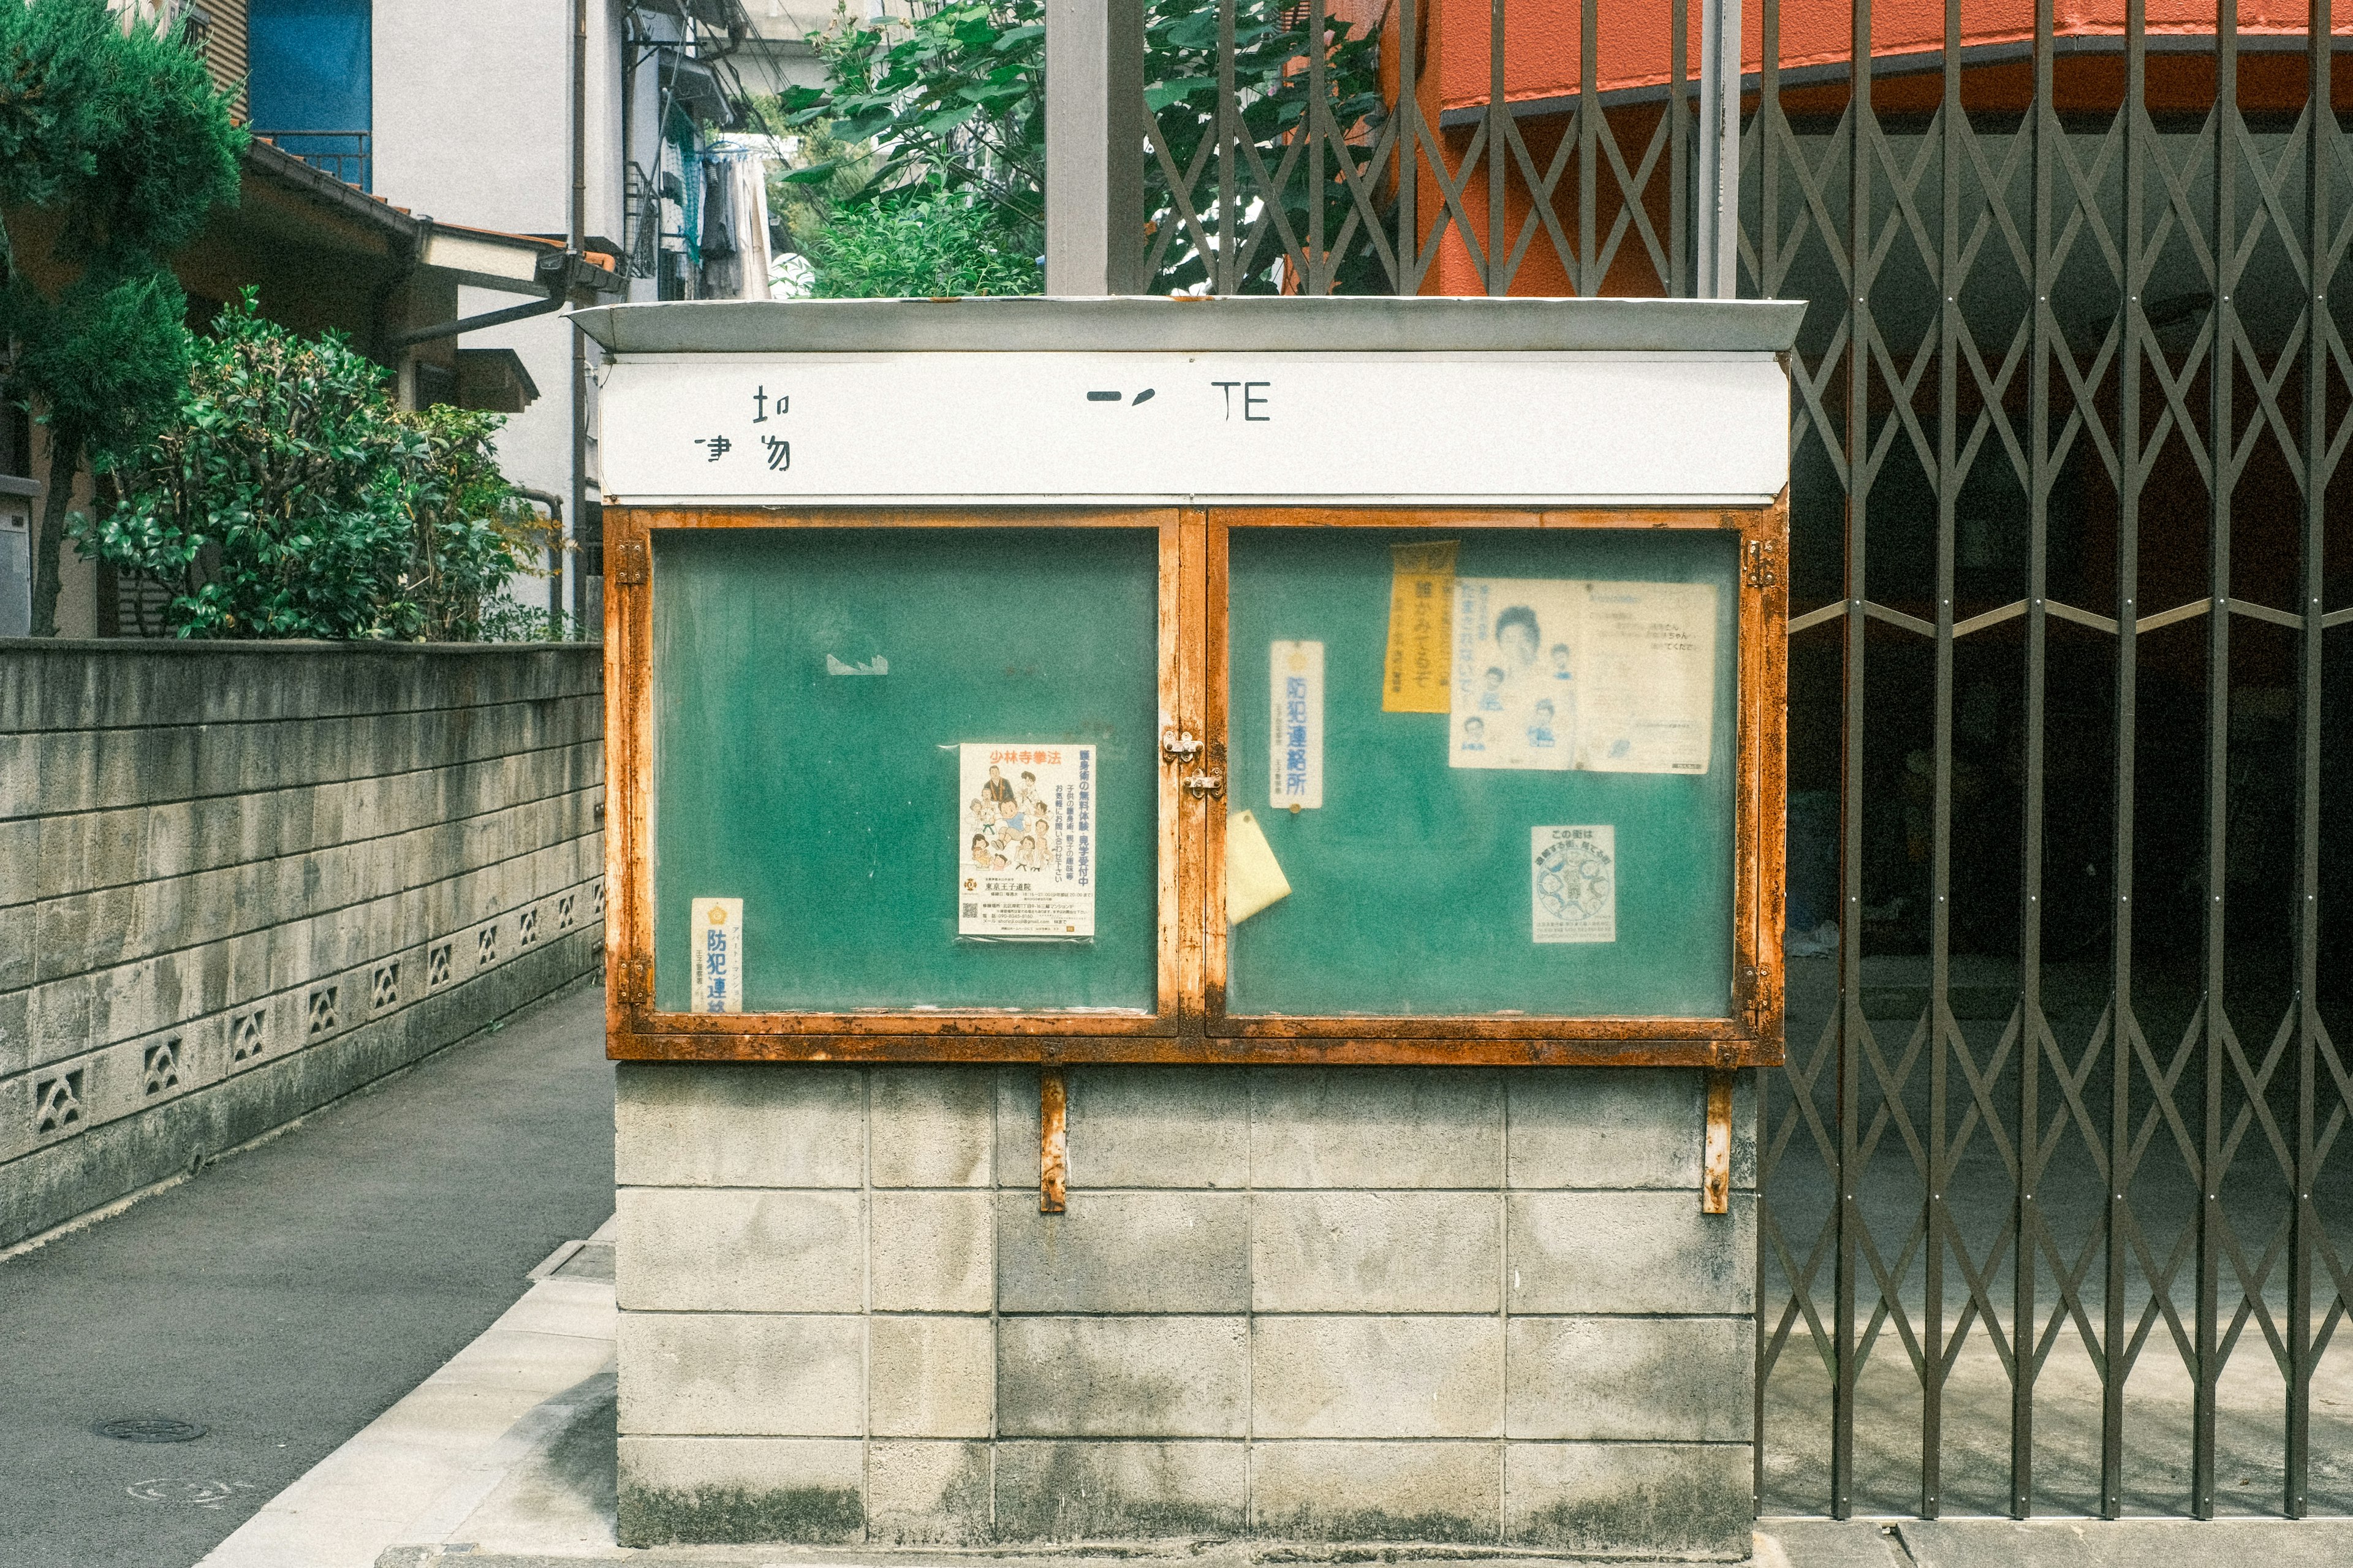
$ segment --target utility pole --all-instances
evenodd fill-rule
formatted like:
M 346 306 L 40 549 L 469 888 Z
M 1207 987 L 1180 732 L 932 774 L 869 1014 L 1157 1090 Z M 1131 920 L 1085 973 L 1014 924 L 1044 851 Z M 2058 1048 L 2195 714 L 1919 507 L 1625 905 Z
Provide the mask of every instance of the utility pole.
M 1704 0 L 1699 91 L 1700 115 L 1694 244 L 1697 298 L 1732 299 L 1737 296 L 1739 184 L 1739 121 L 1742 73 L 1742 0 Z
M 558 572 L 559 601 L 575 619 L 582 610 L 576 543 L 585 511 L 587 441 L 588 383 L 586 334 L 575 329 L 571 333 L 571 461 L 569 503 L 563 520 Z M 567 252 L 567 272 L 585 255 L 586 214 L 586 84 L 588 37 L 588 0 L 574 0 L 571 98 L 571 188 Z
M 1137 293 L 1143 288 L 1143 0 L 1046 0 L 1046 292 L 1051 296 Z

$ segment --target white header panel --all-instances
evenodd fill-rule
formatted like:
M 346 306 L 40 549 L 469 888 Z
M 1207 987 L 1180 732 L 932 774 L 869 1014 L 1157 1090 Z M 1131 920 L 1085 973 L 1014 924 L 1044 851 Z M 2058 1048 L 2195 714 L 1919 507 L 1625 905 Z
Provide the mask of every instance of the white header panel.
M 607 504 L 830 504 L 1376 501 L 1572 504 L 1764 504 L 1782 490 L 1788 471 L 1787 376 L 1772 355 L 1632 354 L 1000 352 L 624 359 L 609 366 L 599 404 L 601 477 Z

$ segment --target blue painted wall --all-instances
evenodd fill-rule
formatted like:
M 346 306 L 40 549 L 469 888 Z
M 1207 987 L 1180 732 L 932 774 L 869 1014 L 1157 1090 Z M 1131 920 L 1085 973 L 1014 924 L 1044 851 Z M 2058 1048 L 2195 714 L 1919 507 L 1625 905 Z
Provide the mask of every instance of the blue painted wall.
M 372 127 L 372 0 L 249 0 L 250 110 L 254 127 L 260 132 L 366 132 Z M 282 138 L 280 145 L 301 156 L 360 153 L 364 145 L 356 135 Z M 367 184 L 364 164 L 355 183 Z

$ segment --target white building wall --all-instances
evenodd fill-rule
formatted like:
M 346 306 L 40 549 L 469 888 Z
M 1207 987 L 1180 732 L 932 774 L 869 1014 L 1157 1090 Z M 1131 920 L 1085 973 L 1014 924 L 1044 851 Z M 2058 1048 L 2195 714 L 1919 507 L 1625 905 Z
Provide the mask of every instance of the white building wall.
M 413 211 L 446 222 L 523 233 L 563 235 L 569 226 L 572 0 L 398 0 L 374 6 L 374 177 L 376 193 Z M 570 329 L 557 314 L 464 334 L 459 347 L 514 349 L 540 389 L 539 401 L 510 420 L 499 441 L 501 466 L 513 482 L 564 497 L 570 487 Z M 622 229 L 620 5 L 614 0 L 590 0 L 587 85 L 587 233 L 619 240 Z M 514 293 L 460 289 L 459 314 L 473 315 L 525 302 Z M 596 492 L 592 447 L 589 493 Z

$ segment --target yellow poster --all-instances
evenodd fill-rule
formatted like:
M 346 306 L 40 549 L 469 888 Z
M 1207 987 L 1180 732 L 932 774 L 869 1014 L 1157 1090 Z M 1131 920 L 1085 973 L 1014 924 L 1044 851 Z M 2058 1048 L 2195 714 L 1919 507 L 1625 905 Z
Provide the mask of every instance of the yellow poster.
M 1383 711 L 1447 713 L 1451 710 L 1450 686 L 1451 620 L 1458 541 L 1393 545 L 1393 581 L 1383 686 Z

